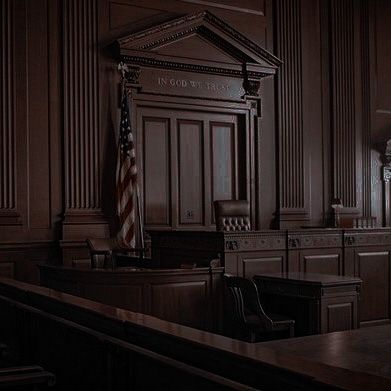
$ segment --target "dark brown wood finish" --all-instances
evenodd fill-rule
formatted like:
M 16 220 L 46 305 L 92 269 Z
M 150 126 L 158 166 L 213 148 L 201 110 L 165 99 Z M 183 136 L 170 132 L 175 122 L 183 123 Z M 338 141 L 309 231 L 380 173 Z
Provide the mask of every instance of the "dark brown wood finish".
M 365 292 L 362 297 L 360 318 L 362 323 L 370 325 L 372 324 L 388 322 L 390 318 L 391 290 L 391 247 L 389 241 L 391 237 L 389 232 L 381 230 L 375 230 L 371 232 L 363 232 L 359 230 L 350 230 L 345 233 L 345 259 L 354 266 L 354 274 L 363 280 L 363 292 Z M 353 273 L 348 274 L 353 275 Z
M 40 265 L 41 281 L 44 286 L 71 294 L 140 313 L 152 315 L 159 318 L 196 328 L 216 332 L 221 332 L 222 322 L 222 284 L 223 268 L 169 269 L 153 269 L 119 268 L 115 270 L 91 269 L 83 270 L 56 266 Z
M 380 322 L 390 322 L 391 316 L 390 310 L 391 290 L 390 282 L 391 274 L 391 234 L 389 229 L 367 229 L 345 230 L 335 229 L 319 230 L 257 231 L 235 232 L 182 232 L 150 231 L 152 239 L 152 253 L 154 260 L 159 262 L 161 266 L 173 266 L 174 261 L 181 260 L 212 259 L 219 255 L 227 273 L 250 278 L 257 274 L 289 272 L 305 272 L 360 277 L 363 281 L 359 318 L 362 325 Z
M 12 341 L 18 349 L 21 360 L 39 362 L 56 375 L 57 389 L 61 390 L 93 387 L 100 390 L 120 390 L 126 388 L 144 390 L 156 388 L 167 390 L 229 389 L 244 390 L 260 389 L 267 390 L 359 390 L 366 389 L 389 390 L 391 377 L 384 352 L 388 345 L 380 343 L 390 339 L 390 326 L 383 327 L 377 332 L 370 329 L 330 334 L 323 337 L 329 350 L 338 352 L 338 357 L 328 357 L 323 352 L 315 361 L 313 357 L 302 358 L 300 354 L 283 352 L 286 340 L 268 345 L 250 344 L 168 322 L 146 315 L 138 314 L 52 290 L 9 280 L 2 279 L 0 283 L 0 307 L 5 320 L 0 325 L 1 335 Z M 363 349 L 359 355 L 362 361 L 356 364 L 358 353 L 348 345 L 343 343 L 350 340 L 353 347 L 358 341 Z M 318 342 L 311 345 L 312 337 L 306 337 L 303 341 L 303 353 L 310 345 L 313 353 Z M 381 363 L 381 367 L 365 366 L 365 361 L 372 362 L 374 356 Z M 326 364 L 320 360 L 327 360 Z
M 118 120 L 118 77 L 115 58 L 108 48 L 112 42 L 187 15 L 205 11 L 213 13 L 222 23 L 204 25 L 195 35 L 165 41 L 165 45 L 147 46 L 141 50 L 172 62 L 180 56 L 186 64 L 214 63 L 216 70 L 196 76 L 194 70 L 144 67 L 139 74 L 138 87 L 133 89 L 133 115 L 145 221 L 147 228 L 205 229 L 213 227 L 212 202 L 214 198 L 245 198 L 250 200 L 253 227 L 267 230 L 273 221 L 279 226 L 322 225 L 328 221 L 330 199 L 335 196 L 342 198 L 345 216 L 376 216 L 378 225 L 388 224 L 390 212 L 389 182 L 382 183 L 381 169 L 384 143 L 389 139 L 388 17 L 390 9 L 388 1 L 274 0 L 235 2 L 230 1 L 130 0 L 64 0 L 15 1 L 3 0 L 0 11 L 1 27 L 0 106 L 4 114 L 0 122 L 1 156 L 0 185 L 0 262 L 6 263 L 2 269 L 9 276 L 14 263 L 14 277 L 25 279 L 30 273 L 30 261 L 37 253 L 28 251 L 25 242 L 41 249 L 40 257 L 48 260 L 60 241 L 64 263 L 86 256 L 84 241 L 87 236 L 103 236 L 116 231 L 114 179 Z M 248 71 L 254 71 L 253 65 L 238 47 L 245 43 L 238 35 L 280 57 L 283 63 L 277 80 L 238 77 L 214 71 L 229 68 L 238 70 L 245 61 Z M 191 81 L 206 88 L 184 88 L 183 80 Z M 154 36 L 167 37 L 160 29 Z
M 307 272 L 289 272 L 253 276 L 260 293 L 261 300 L 267 310 L 271 312 L 279 312 L 295 319 L 295 335 L 300 336 L 314 334 L 320 334 L 359 328 L 359 296 L 361 289 L 361 280 L 357 278 Z

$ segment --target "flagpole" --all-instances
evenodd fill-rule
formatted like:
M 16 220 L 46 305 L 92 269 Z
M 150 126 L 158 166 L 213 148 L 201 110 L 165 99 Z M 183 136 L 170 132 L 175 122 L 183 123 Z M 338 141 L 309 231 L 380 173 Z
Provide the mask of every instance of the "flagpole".
M 143 232 L 144 230 L 142 217 L 141 212 L 140 192 L 138 183 L 137 182 L 136 189 L 137 206 L 138 216 L 139 227 L 140 243 L 141 247 L 140 254 L 140 259 L 142 262 L 144 255 L 145 248 L 144 245 L 144 236 Z

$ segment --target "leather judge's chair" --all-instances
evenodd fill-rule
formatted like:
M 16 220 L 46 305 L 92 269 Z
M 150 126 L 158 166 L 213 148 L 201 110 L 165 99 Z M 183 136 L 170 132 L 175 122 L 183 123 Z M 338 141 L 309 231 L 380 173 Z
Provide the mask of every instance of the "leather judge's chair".
M 250 209 L 249 202 L 245 200 L 214 200 L 214 206 L 216 222 L 216 229 L 219 231 L 246 231 L 251 230 L 250 219 Z
M 294 337 L 294 327 L 295 321 L 281 315 L 273 314 L 266 314 L 259 300 L 258 290 L 256 284 L 251 280 L 242 277 L 238 277 L 225 274 L 224 277 L 226 285 L 228 289 L 231 300 L 230 312 L 233 318 L 232 329 L 232 333 L 236 338 L 243 339 L 249 342 L 254 342 L 291 337 Z

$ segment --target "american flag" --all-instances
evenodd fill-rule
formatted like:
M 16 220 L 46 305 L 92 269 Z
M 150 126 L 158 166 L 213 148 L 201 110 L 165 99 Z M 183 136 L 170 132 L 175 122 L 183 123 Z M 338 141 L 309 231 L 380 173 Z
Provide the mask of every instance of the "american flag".
M 135 149 L 131 127 L 131 122 L 129 113 L 128 96 L 126 88 L 123 88 L 123 94 L 121 104 L 121 114 L 119 134 L 117 169 L 116 173 L 117 199 L 117 212 L 120 222 L 120 229 L 117 238 L 120 245 L 127 247 L 135 248 L 135 206 L 134 197 L 137 181 L 137 169 L 135 155 Z

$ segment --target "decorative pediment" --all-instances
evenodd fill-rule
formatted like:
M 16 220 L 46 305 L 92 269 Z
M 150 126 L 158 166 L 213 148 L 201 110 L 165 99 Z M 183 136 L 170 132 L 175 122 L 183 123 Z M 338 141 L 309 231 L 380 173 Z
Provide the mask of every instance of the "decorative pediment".
M 281 63 L 279 59 L 247 38 L 223 21 L 207 11 L 185 16 L 132 34 L 117 40 L 115 44 L 116 54 L 118 59 L 132 66 L 142 66 L 201 73 L 224 75 L 243 78 L 248 81 L 257 80 L 265 76 L 274 74 Z

